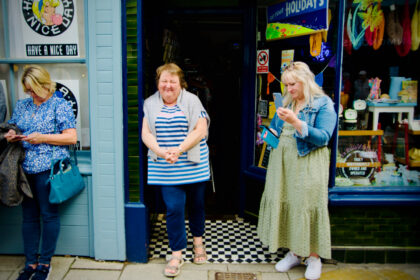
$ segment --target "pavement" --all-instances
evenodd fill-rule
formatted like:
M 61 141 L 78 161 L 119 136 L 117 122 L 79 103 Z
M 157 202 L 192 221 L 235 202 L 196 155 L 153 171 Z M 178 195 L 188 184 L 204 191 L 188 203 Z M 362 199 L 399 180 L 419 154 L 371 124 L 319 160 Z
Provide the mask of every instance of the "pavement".
M 97 261 L 91 258 L 67 256 L 55 256 L 52 260 L 52 271 L 49 280 L 98 280 L 126 280 L 137 279 L 152 280 L 171 279 L 163 276 L 162 272 L 165 265 L 165 259 L 152 259 L 146 264 L 109 261 Z M 198 265 L 187 263 L 182 268 L 181 274 L 172 279 L 180 280 L 291 280 L 304 279 L 305 266 L 301 265 L 292 269 L 287 273 L 280 273 L 275 271 L 274 264 L 209 264 Z M 338 263 L 336 264 L 324 264 L 321 280 L 397 280 L 420 280 L 420 264 L 356 264 Z M 0 280 L 15 280 L 24 265 L 24 257 L 13 255 L 0 255 Z

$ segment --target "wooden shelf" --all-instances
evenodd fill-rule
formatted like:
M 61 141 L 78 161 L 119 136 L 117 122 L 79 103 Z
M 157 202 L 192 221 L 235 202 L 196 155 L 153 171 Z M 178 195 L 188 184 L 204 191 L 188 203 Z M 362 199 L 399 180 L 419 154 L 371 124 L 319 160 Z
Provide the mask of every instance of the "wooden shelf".
M 379 162 L 337 162 L 336 165 L 337 168 L 341 168 L 356 167 L 375 167 L 373 168 L 381 167 L 381 163 Z
M 382 131 L 384 130 L 339 130 L 338 135 L 341 136 L 382 136 L 384 132 Z
M 420 130 L 409 130 L 408 133 L 412 135 L 420 135 Z
M 420 167 L 420 161 L 414 161 L 410 159 L 409 160 L 408 166 L 411 167 Z M 405 158 L 397 157 L 395 157 L 396 161 L 402 164 L 406 164 L 406 162 Z

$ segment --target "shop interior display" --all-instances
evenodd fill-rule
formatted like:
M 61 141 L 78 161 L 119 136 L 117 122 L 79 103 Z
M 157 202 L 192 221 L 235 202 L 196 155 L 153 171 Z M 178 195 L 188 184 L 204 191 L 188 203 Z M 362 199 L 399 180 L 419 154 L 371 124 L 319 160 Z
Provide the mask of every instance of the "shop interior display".
M 336 186 L 411 186 L 420 184 L 420 172 L 415 163 L 417 145 L 418 139 L 416 135 L 419 131 L 415 124 L 418 117 L 418 87 L 419 73 L 413 61 L 419 61 L 418 42 L 418 1 L 377 1 L 356 0 L 358 1 L 347 1 L 346 18 L 346 27 L 344 40 L 342 102 L 342 106 L 351 110 L 356 110 L 358 114 L 351 114 L 350 119 L 356 119 L 356 126 L 341 126 L 340 130 L 356 130 L 348 133 L 359 134 L 351 137 L 339 137 L 338 145 L 340 158 L 337 163 L 344 158 L 350 158 L 352 153 L 357 153 L 359 162 L 372 161 L 371 150 L 376 152 L 377 167 L 364 167 L 359 163 L 353 163 L 353 168 L 349 168 L 348 172 L 342 172 L 344 168 L 337 167 Z M 359 148 L 349 149 L 348 141 Z M 376 147 L 372 146 L 372 141 L 380 139 Z M 408 158 L 410 149 L 413 159 Z

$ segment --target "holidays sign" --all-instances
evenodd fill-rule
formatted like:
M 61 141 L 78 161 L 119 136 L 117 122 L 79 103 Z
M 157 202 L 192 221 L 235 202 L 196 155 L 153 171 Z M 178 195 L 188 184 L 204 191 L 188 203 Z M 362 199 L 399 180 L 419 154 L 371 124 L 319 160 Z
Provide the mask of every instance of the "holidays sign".
M 266 33 L 267 40 L 274 39 L 281 39 L 290 37 L 306 35 L 322 31 L 328 29 L 328 0 L 287 0 L 268 7 L 267 12 L 267 17 L 268 21 Z
M 80 57 L 78 34 L 78 28 L 76 0 L 9 0 L 9 15 L 14 15 L 9 17 L 9 25 L 13 31 L 10 34 L 10 48 L 12 57 Z

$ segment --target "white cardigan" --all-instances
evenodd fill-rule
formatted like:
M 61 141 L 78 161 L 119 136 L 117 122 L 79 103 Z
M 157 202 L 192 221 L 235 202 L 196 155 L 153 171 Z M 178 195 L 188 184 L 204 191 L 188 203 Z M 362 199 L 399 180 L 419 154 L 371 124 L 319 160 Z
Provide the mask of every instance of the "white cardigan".
M 188 134 L 194 129 L 196 125 L 201 112 L 206 112 L 207 123 L 209 128 L 210 123 L 210 119 L 201 102 L 197 96 L 189 92 L 184 89 L 182 89 L 177 99 L 177 104 L 185 115 L 187 119 L 188 125 Z M 144 116 L 147 120 L 150 129 L 152 134 L 156 137 L 155 123 L 158 115 L 161 111 L 164 105 L 164 103 L 160 94 L 158 90 L 151 96 L 146 99 L 143 106 Z M 200 163 L 200 145 L 199 143 L 187 151 L 187 156 L 188 160 L 196 163 Z M 148 154 L 152 160 L 157 161 L 157 155 L 153 151 L 149 149 Z

